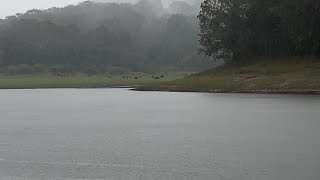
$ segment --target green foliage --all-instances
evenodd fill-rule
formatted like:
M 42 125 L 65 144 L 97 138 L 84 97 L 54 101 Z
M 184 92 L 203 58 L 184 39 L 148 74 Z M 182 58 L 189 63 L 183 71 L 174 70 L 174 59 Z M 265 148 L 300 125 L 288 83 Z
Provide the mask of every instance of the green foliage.
M 292 1 L 288 0 L 278 1 L 252 0 L 205 0 L 201 6 L 202 10 L 198 16 L 200 23 L 201 36 L 200 43 L 203 47 L 199 50 L 207 55 L 217 57 L 221 56 L 224 57 L 229 56 L 234 61 L 239 61 L 251 56 L 263 56 L 267 57 L 301 55 L 320 55 L 320 11 L 318 10 L 320 6 L 320 2 L 316 0 L 300 0 Z

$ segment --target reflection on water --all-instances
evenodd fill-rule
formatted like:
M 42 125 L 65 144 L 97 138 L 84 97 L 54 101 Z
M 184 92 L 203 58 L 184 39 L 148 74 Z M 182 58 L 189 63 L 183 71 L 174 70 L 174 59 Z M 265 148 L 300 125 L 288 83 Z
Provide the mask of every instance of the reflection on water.
M 123 89 L 49 89 L 45 90 L 0 90 L 0 179 L 20 180 L 47 179 L 106 179 L 129 180 L 206 180 L 210 179 L 225 180 L 320 180 L 320 153 L 320 97 L 314 96 L 222 94 L 143 92 L 136 92 Z

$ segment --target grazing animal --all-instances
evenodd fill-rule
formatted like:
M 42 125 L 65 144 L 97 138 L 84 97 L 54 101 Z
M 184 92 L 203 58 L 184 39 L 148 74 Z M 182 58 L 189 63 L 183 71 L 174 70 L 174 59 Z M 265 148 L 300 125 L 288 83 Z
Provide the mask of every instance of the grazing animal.
M 155 77 L 156 81 L 157 80 L 161 79 L 159 77 Z
M 164 78 L 164 75 L 161 75 L 160 78 Z
M 70 76 L 69 75 L 62 73 L 58 73 L 57 76 L 62 78 L 66 78 Z
M 135 80 L 139 79 L 137 78 L 139 77 L 134 77 Z

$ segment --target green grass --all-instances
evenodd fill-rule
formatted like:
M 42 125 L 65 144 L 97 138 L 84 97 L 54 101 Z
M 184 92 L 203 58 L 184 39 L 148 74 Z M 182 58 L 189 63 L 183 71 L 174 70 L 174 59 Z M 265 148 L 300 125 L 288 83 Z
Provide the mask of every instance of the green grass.
M 0 89 L 10 89 L 43 88 L 99 88 L 117 86 L 124 86 L 147 85 L 153 85 L 177 79 L 182 78 L 185 73 L 183 72 L 178 72 L 174 73 L 166 73 L 164 78 L 157 80 L 153 79 L 152 75 L 143 73 L 132 73 L 124 75 L 111 76 L 107 75 L 98 75 L 90 76 L 82 74 L 74 75 L 70 75 L 67 77 L 59 77 L 55 75 L 48 74 L 26 75 L 14 75 L 12 76 L 0 75 Z M 131 76 L 131 79 L 123 78 L 123 76 Z M 134 79 L 134 77 L 139 77 L 139 79 Z
M 143 91 L 148 89 L 153 90 L 176 91 L 192 91 L 215 92 L 247 92 L 268 91 L 277 92 L 302 91 L 306 92 L 315 91 L 320 92 L 320 60 L 312 57 L 305 58 L 297 57 L 286 57 L 288 58 L 268 59 L 262 59 L 255 63 L 239 66 L 231 65 L 227 65 L 206 71 L 190 76 L 169 82 L 161 83 L 157 85 L 141 88 Z
M 139 86 L 138 90 L 152 90 L 175 91 L 190 91 L 213 92 L 243 92 L 270 91 L 275 92 L 298 91 L 306 91 L 304 92 L 315 91 L 320 92 L 320 59 L 310 57 L 306 58 L 296 57 L 289 58 L 267 59 L 261 59 L 256 63 L 241 66 L 229 65 L 212 69 L 189 76 L 190 72 L 182 72 L 160 73 L 158 75 L 164 74 L 165 77 L 158 80 L 153 79 L 151 74 L 139 73 L 132 73 L 114 76 L 102 75 L 89 76 L 84 74 L 70 75 L 67 77 L 60 77 L 50 74 L 16 75 L 12 76 L 0 75 L 0 89 L 40 88 L 99 88 L 117 86 Z M 131 76 L 131 79 L 123 78 L 123 76 Z M 134 79 L 134 77 L 139 77 L 139 79 Z

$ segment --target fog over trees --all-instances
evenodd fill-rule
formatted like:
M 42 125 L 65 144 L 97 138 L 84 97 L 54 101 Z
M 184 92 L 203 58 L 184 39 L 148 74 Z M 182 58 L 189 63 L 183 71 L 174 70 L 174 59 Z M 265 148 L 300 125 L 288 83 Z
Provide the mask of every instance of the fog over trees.
M 0 73 L 14 74 L 19 73 L 48 72 L 79 72 L 97 74 L 106 72 L 114 68 L 124 71 L 132 71 L 149 72 L 208 68 L 212 58 L 239 61 L 260 57 L 320 55 L 320 49 L 320 4 L 317 0 L 274 1 L 252 0 L 189 0 L 182 1 L 178 0 L 164 2 L 160 0 L 141 0 L 134 3 L 109 3 L 104 0 L 88 1 L 61 8 L 52 8 L 45 10 L 33 10 L 0 19 Z M 202 54 L 198 54 L 199 49 Z
M 149 72 L 176 69 L 191 69 L 207 67 L 210 60 L 202 55 L 198 55 L 197 51 L 199 47 L 198 38 L 199 28 L 195 6 L 200 4 L 198 2 L 189 4 L 182 1 L 177 1 L 166 7 L 162 5 L 160 0 L 142 0 L 135 3 L 107 3 L 103 1 L 98 2 L 88 1 L 61 8 L 52 8 L 45 10 L 30 10 L 24 14 L 20 13 L 0 20 L 0 72 L 9 74 L 39 72 L 70 72 L 103 73 L 112 68 L 117 68 L 126 71 L 138 71 Z

